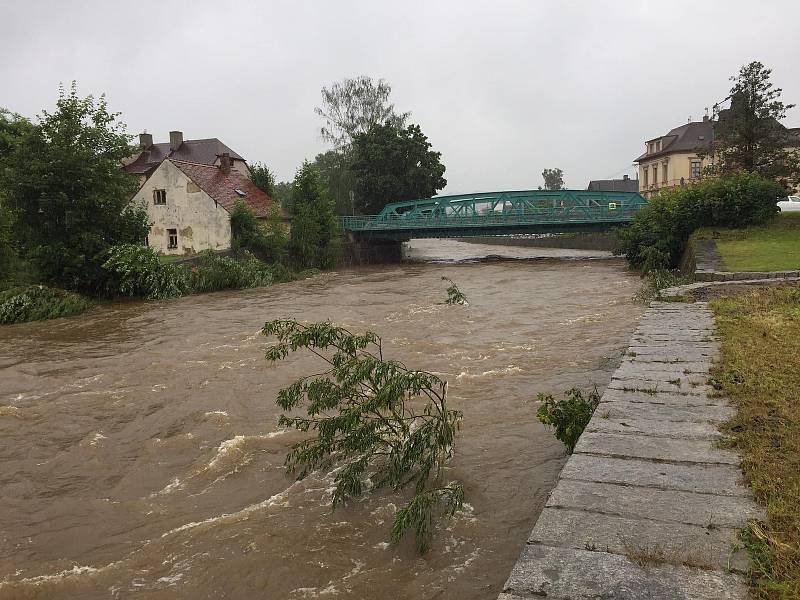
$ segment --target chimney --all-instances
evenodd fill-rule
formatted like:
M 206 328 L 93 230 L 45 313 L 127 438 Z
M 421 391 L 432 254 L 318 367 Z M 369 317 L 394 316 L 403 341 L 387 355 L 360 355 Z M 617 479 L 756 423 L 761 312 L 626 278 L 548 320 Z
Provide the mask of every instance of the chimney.
M 629 175 L 625 174 L 623 176 L 623 180 L 625 181 L 629 180 Z
M 232 165 L 232 160 L 229 153 L 225 152 L 220 157 L 220 170 L 226 175 L 230 174 Z
M 145 150 L 149 148 L 153 145 L 153 139 L 152 134 L 144 133 L 139 133 L 139 145 L 142 150 Z
M 707 114 L 703 116 L 703 122 L 708 122 L 709 120 L 709 115 Z
M 170 150 L 174 152 L 180 147 L 183 142 L 183 133 L 180 131 L 172 131 L 169 133 L 170 141 Z

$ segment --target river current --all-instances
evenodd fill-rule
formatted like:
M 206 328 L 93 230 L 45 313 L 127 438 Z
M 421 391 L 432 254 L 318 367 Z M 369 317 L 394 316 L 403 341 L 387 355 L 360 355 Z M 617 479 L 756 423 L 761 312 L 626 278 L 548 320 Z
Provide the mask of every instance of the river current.
M 427 239 L 412 243 L 409 263 L 344 270 L 268 288 L 193 296 L 170 301 L 108 304 L 74 318 L 0 328 L 0 598 L 295 599 L 311 598 L 492 599 L 499 593 L 566 458 L 562 445 L 535 419 L 537 392 L 559 394 L 571 387 L 606 386 L 643 309 L 631 301 L 640 281 L 618 260 L 599 252 L 489 246 Z M 450 404 L 465 413 L 449 477 L 464 484 L 468 506 L 438 531 L 427 556 L 416 556 L 411 538 L 396 547 L 387 543 L 394 512 L 404 499 L 387 491 L 330 511 L 331 478 L 320 475 L 296 483 L 283 469 L 284 456 L 298 434 L 277 429 L 276 392 L 299 377 L 320 371 L 317 358 L 298 354 L 273 365 L 263 360 L 267 341 L 259 332 L 265 321 L 280 317 L 331 321 L 354 330 L 373 330 L 384 338 L 384 355 L 447 378 Z M 446 306 L 444 275 L 454 280 L 469 299 L 469 306 Z

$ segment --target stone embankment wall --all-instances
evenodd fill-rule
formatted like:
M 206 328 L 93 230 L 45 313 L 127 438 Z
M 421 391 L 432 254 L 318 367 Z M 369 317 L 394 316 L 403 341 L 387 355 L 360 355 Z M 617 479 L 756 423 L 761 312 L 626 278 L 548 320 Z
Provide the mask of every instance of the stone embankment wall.
M 458 239 L 463 242 L 493 245 L 499 245 L 529 247 L 594 250 L 613 251 L 618 241 L 616 234 L 612 232 L 602 233 L 562 234 L 531 236 L 481 236 Z
M 717 249 L 714 240 L 703 239 L 690 241 L 681 265 L 681 270 L 685 273 L 691 273 L 694 280 L 702 282 L 721 281 L 765 280 L 770 279 L 800 279 L 800 270 L 756 272 L 739 272 L 725 271 L 722 259 Z
M 704 302 L 689 304 L 654 302 L 642 319 L 625 357 L 555 486 L 499 599 L 516 600 L 546 597 L 552 599 L 743 599 L 748 596 L 744 573 L 748 563 L 742 551 L 731 553 L 739 531 L 750 518 L 762 518 L 762 511 L 752 502 L 750 489 L 742 485 L 738 455 L 719 447 L 721 436 L 716 425 L 732 417 L 733 409 L 707 385 L 708 372 L 720 349 L 714 335 L 714 318 Z

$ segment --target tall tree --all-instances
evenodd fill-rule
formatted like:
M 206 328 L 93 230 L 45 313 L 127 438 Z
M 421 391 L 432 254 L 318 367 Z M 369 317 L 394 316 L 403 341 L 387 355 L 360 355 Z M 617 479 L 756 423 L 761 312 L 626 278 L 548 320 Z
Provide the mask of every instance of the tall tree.
M 355 177 L 357 208 L 370 215 L 379 212 L 387 203 L 414 199 L 431 197 L 448 183 L 444 177 L 445 167 L 440 161 L 441 153 L 432 150 L 430 144 L 418 125 L 411 125 L 405 128 L 399 128 L 389 122 L 373 125 L 367 132 L 355 136 L 353 146 L 353 173 Z
M 733 85 L 730 91 L 731 105 L 729 109 L 720 111 L 719 117 L 714 124 L 714 172 L 724 174 L 740 170 L 755 172 L 770 178 L 789 176 L 790 157 L 787 148 L 789 139 L 787 130 L 780 122 L 794 105 L 786 105 L 780 100 L 782 89 L 774 87 L 770 79 L 772 72 L 757 60 L 742 67 L 737 75 L 732 77 Z
M 345 152 L 333 150 L 328 151 L 317 155 L 313 163 L 319 172 L 334 201 L 335 213 L 339 215 L 351 214 L 354 208 L 351 202 L 351 193 L 355 188 L 355 179 L 351 168 L 352 160 L 352 152 Z
M 545 168 L 542 173 L 542 177 L 544 181 L 544 190 L 560 190 L 564 189 L 563 169 L 557 168 L 551 169 Z
M 383 79 L 379 79 L 375 83 L 370 76 L 362 75 L 355 78 L 334 83 L 331 87 L 322 89 L 322 106 L 315 108 L 315 112 L 324 119 L 325 124 L 321 128 L 320 132 L 323 139 L 331 143 L 337 150 L 349 148 L 355 136 L 368 131 L 373 125 L 388 122 L 399 128 L 404 126 L 411 113 L 397 113 L 393 104 L 389 102 L 391 87 L 389 83 Z
M 97 292 L 105 276 L 101 267 L 105 253 L 111 245 L 143 241 L 149 229 L 145 208 L 130 206 L 130 200 L 137 187 L 137 180 L 120 169 L 121 160 L 134 152 L 118 114 L 109 112 L 105 98 L 79 97 L 74 82 L 69 92 L 61 88 L 54 113 L 43 111 L 38 122 L 10 155 L 2 172 L 0 185 L 4 190 L 9 206 L 15 213 L 18 232 L 27 255 L 35 261 L 40 275 L 47 281 L 66 287 Z
M 333 209 L 333 204 L 316 168 L 310 163 L 306 161 L 298 171 L 292 186 L 292 202 L 295 216 L 293 220 L 290 233 L 289 248 L 294 261 L 301 268 L 332 268 L 336 264 L 341 248 L 341 236 Z
M 251 181 L 260 189 L 270 196 L 274 195 L 275 178 L 274 174 L 267 165 L 259 162 L 257 162 L 249 166 Z

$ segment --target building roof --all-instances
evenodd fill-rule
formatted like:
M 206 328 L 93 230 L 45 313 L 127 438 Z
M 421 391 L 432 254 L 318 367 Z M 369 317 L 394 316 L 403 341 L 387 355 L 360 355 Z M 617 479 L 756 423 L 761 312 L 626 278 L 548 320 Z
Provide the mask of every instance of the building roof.
M 177 160 L 170 158 L 170 162 L 174 164 L 215 201 L 230 213 L 233 209 L 237 200 L 242 200 L 251 208 L 257 217 L 262 218 L 266 217 L 273 203 L 273 199 L 259 188 L 245 175 L 232 168 L 227 175 L 217 166 Z
M 142 150 L 136 159 L 122 168 L 128 173 L 146 175 L 153 171 L 162 161 L 168 158 L 197 164 L 214 165 L 220 155 L 227 152 L 232 159 L 244 161 L 244 158 L 216 138 L 193 140 L 184 140 L 175 152 L 171 150 L 169 142 L 153 144 L 147 148 Z
M 713 121 L 709 120 L 690 122 L 669 131 L 666 135 L 656 139 L 662 139 L 662 147 L 660 151 L 648 154 L 647 151 L 633 161 L 640 162 L 676 152 L 689 152 L 698 150 L 709 145 L 713 139 L 714 129 Z
M 586 190 L 592 191 L 613 192 L 639 192 L 639 184 L 638 179 L 631 179 L 626 177 L 622 179 L 595 180 L 591 180 Z

